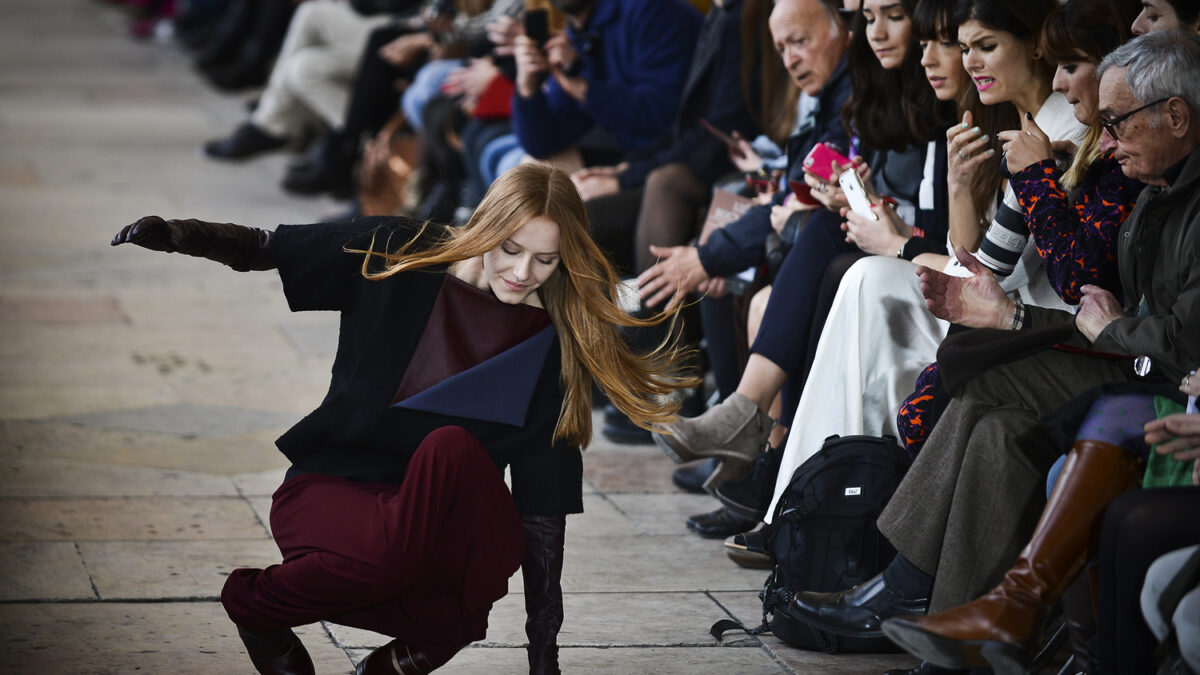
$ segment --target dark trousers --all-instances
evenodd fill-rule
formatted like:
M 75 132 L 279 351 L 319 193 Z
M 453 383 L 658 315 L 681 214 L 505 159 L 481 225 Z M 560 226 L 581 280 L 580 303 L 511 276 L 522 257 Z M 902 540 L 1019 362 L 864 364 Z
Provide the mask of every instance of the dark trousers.
M 857 250 L 852 244 L 848 244 L 840 228 L 841 218 L 829 210 L 819 210 L 809 217 L 786 256 L 774 281 L 769 301 L 751 351 L 766 357 L 782 369 L 789 377 L 782 390 L 782 419 L 785 425 L 790 423 L 804 387 L 805 366 L 808 362 L 810 335 L 820 336 L 820 327 L 813 323 L 818 311 L 822 280 L 832 260 L 839 254 Z
M 400 94 L 394 82 L 402 78 L 411 80 L 420 64 L 399 68 L 382 59 L 378 53 L 382 46 L 411 31 L 393 24 L 374 29 L 367 40 L 348 104 L 343 132 L 347 138 L 357 141 L 364 135 L 375 135 L 398 110 Z
M 254 630 L 272 630 L 324 620 L 398 637 L 407 644 L 431 651 L 454 651 L 485 636 L 487 615 L 493 603 L 506 594 L 508 578 L 518 569 L 524 556 L 524 535 L 517 509 L 503 479 L 476 438 L 461 427 L 443 427 L 429 434 L 412 457 L 401 484 L 361 483 L 318 474 L 303 474 L 284 482 L 274 495 L 270 520 L 284 563 L 262 569 L 236 569 L 227 580 L 220 599 L 235 624 Z

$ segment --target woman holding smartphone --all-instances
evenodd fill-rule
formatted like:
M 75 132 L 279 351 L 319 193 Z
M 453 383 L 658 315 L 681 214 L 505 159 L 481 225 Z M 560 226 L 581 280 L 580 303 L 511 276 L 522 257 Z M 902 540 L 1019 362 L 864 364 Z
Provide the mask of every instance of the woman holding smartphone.
M 809 178 L 813 196 L 823 205 L 817 208 L 799 203 L 792 197 L 772 210 L 771 219 L 776 229 L 783 229 L 788 221 L 805 221 L 773 282 L 772 292 L 745 371 L 734 394 L 699 417 L 681 420 L 671 427 L 672 436 L 658 435 L 655 440 L 679 461 L 706 456 L 720 457 L 725 464 L 707 485 L 711 491 L 721 481 L 739 474 L 759 453 L 773 425 L 767 413 L 777 395 L 782 394 L 781 420 L 789 420 L 804 382 L 803 367 L 808 351 L 806 337 L 820 329 L 823 318 L 819 299 L 823 276 L 844 272 L 846 263 L 830 266 L 830 260 L 842 253 L 854 252 L 857 256 L 881 252 L 874 239 L 859 245 L 845 237 L 837 209 L 844 204 L 839 190 Z M 945 182 L 945 165 L 935 160 L 945 126 L 954 118 L 951 97 L 940 99 L 925 79 L 920 63 L 921 53 L 912 30 L 911 15 L 916 3 L 867 0 L 856 14 L 847 67 L 852 79 L 852 94 L 843 111 L 843 124 L 859 138 L 870 161 L 870 181 L 875 192 L 894 197 L 910 223 L 901 218 L 889 241 L 894 250 L 912 239 L 915 249 L 944 250 L 945 210 L 937 207 L 934 185 Z
M 427 673 L 485 634 L 490 607 L 507 592 L 507 581 L 520 565 L 523 570 L 531 673 L 558 673 L 556 636 L 564 618 L 560 585 L 566 514 L 582 512 L 580 449 L 591 439 L 591 401 L 594 384 L 633 420 L 646 426 L 673 421 L 678 406 L 669 394 L 697 383 L 680 375 L 676 353 L 668 344 L 648 355 L 632 353 L 617 333 L 617 326 L 653 324 L 631 318 L 616 305 L 617 276 L 586 230 L 586 210 L 568 175 L 545 165 L 517 166 L 496 181 L 466 226 L 449 228 L 397 218 L 366 218 L 344 223 L 281 227 L 273 232 L 233 225 L 146 217 L 120 231 L 111 242 L 208 258 L 242 271 L 278 269 L 291 309 L 339 311 L 342 324 L 329 392 L 318 408 L 276 441 L 292 465 L 272 500 L 271 529 L 283 556 L 282 564 L 231 572 L 220 597 L 260 673 L 313 673 L 312 661 L 291 628 L 323 619 L 396 637 L 359 663 L 357 673 Z M 502 480 L 506 467 L 511 475 L 511 495 Z

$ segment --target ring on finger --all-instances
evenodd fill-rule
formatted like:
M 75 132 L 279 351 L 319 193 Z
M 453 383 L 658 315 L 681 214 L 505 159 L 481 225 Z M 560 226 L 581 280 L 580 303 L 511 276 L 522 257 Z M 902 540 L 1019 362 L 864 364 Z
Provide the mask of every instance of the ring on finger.
M 960 159 L 961 160 L 965 161 L 969 158 L 961 151 L 958 151 L 957 154 Z

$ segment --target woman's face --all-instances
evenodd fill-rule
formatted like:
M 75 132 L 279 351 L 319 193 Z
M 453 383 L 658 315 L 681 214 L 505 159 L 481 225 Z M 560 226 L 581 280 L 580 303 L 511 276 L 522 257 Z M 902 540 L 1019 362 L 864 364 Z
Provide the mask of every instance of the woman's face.
M 952 40 L 935 40 L 921 42 L 922 56 L 921 63 L 930 86 L 934 89 L 935 95 L 940 101 L 953 101 L 966 80 L 966 73 L 962 66 L 961 50 L 957 42 Z
M 911 20 L 900 3 L 895 0 L 866 0 L 862 4 L 862 10 L 866 23 L 865 33 L 869 44 L 883 68 L 889 70 L 897 68 L 903 63 L 912 40 L 912 27 Z
M 1027 97 L 1030 91 L 1037 88 L 1036 76 L 1034 72 L 1031 47 L 1008 32 L 989 28 L 974 19 L 961 24 L 958 34 L 963 66 L 971 78 L 983 104 L 990 105 L 1015 101 Z
M 1141 11 L 1133 23 L 1131 28 L 1133 35 L 1138 36 L 1158 30 L 1171 30 L 1181 28 L 1180 22 L 1174 8 L 1165 0 L 1143 0 Z
M 544 217 L 538 217 L 525 224 L 499 246 L 483 255 L 484 280 L 495 296 L 503 302 L 510 304 L 521 304 L 546 281 L 559 266 L 559 226 L 553 221 Z
M 1096 64 L 1090 62 L 1080 53 L 1078 59 L 1058 64 L 1053 81 L 1053 90 L 1062 93 L 1074 107 L 1074 115 L 1079 122 L 1089 125 L 1095 123 L 1098 118 L 1097 104 L 1099 83 L 1095 76 Z

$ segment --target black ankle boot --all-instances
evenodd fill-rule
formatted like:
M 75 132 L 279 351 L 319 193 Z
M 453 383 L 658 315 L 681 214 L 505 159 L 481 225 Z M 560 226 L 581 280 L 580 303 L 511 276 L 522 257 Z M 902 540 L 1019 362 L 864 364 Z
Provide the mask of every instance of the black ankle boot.
M 720 483 L 713 492 L 724 506 L 744 518 L 760 521 L 764 519 L 774 493 L 776 482 L 782 459 L 783 447 L 776 448 L 768 445 L 767 451 L 760 454 L 750 466 L 748 471 L 740 477 Z
M 291 629 L 285 629 L 266 631 L 251 630 L 238 626 L 238 633 L 256 670 L 263 675 L 315 675 L 314 666 L 308 653 L 303 644 Z

